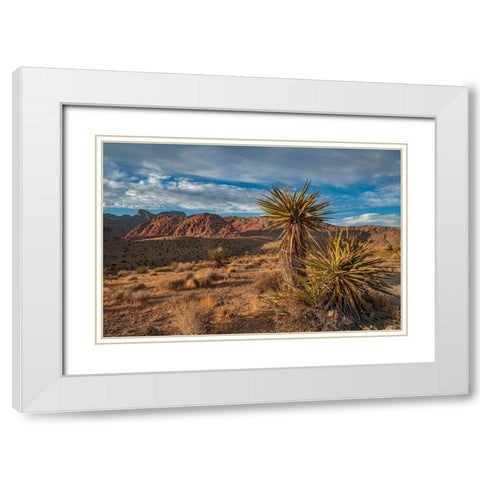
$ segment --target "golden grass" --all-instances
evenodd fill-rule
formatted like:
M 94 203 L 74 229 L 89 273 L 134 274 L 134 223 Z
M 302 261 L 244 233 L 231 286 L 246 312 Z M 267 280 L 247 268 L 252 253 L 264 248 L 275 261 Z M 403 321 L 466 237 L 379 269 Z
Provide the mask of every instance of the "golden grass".
M 281 270 L 265 270 L 267 271 L 262 271 L 257 274 L 256 273 L 254 287 L 258 293 L 264 293 L 270 290 L 279 288 L 282 278 Z
M 207 288 L 211 287 L 214 283 L 224 279 L 225 276 L 213 271 L 208 270 L 204 272 L 189 273 L 180 277 L 172 279 L 167 282 L 167 288 L 174 291 L 186 290 L 190 290 L 200 288 Z
M 277 287 L 280 274 L 278 258 L 275 254 L 264 251 L 262 255 L 253 254 L 227 259 L 223 267 L 215 269 L 210 261 L 184 262 L 149 269 L 141 275 L 134 270 L 121 269 L 114 275 L 104 274 L 104 335 L 116 337 L 142 335 L 152 336 L 161 335 L 211 335 L 261 333 L 304 332 L 362 329 L 398 329 L 400 325 L 400 296 L 399 273 L 395 273 L 397 279 L 392 286 L 396 296 L 372 295 L 369 300 L 377 313 L 370 318 L 364 317 L 361 322 L 353 326 L 338 316 L 313 309 L 305 309 L 278 289 L 279 294 L 284 296 L 282 308 L 273 309 L 268 302 Z M 399 263 L 392 260 L 391 265 L 399 270 Z
M 149 293 L 146 290 L 146 285 L 142 283 L 138 283 L 131 286 L 122 286 L 119 288 L 114 289 L 113 293 L 109 297 L 110 302 L 117 303 L 124 303 L 138 305 L 146 305 L 150 297 Z
M 171 325 L 174 331 L 178 335 L 200 335 L 208 333 L 211 310 L 209 307 L 200 304 L 196 299 L 187 298 L 183 298 L 174 301 L 172 305 L 172 310 Z
M 217 297 L 210 295 L 200 299 L 199 302 L 200 307 L 201 307 L 207 311 L 212 311 L 219 303 L 219 301 Z

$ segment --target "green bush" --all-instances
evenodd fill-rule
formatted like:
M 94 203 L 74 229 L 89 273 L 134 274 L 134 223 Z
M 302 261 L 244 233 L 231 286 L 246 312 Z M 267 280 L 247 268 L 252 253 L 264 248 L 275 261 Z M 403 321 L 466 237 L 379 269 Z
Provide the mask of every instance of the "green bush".
M 223 262 L 226 258 L 226 254 L 222 246 L 208 251 L 207 256 L 208 260 L 213 261 L 215 262 L 215 266 L 218 268 L 222 266 L 223 266 Z
M 310 306 L 322 306 L 327 310 L 334 310 L 353 319 L 359 319 L 361 312 L 372 310 L 369 301 L 371 292 L 391 293 L 387 281 L 391 274 L 385 269 L 383 260 L 375 257 L 370 244 L 361 241 L 359 236 L 351 235 L 348 229 L 329 236 L 326 244 L 310 250 L 308 257 L 304 261 L 305 266 L 302 270 L 305 276 L 299 276 L 301 284 L 297 292 L 298 300 Z

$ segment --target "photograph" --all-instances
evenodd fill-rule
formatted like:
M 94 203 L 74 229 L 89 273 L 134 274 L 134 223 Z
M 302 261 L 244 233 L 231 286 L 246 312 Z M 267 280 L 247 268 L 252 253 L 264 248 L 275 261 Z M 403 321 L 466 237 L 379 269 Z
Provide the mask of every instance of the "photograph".
M 370 331 L 401 330 L 401 149 L 371 148 L 306 147 L 124 142 L 103 142 L 102 155 L 103 189 L 103 337 L 182 336 Z
M 0 120 L 5 138 L 0 192 L 5 226 L 2 237 L 3 348 L 2 457 L 0 477 L 7 479 L 92 480 L 98 479 L 331 480 L 480 479 L 477 442 L 480 429 L 479 358 L 480 209 L 478 148 L 480 100 L 479 23 L 473 2 L 403 2 L 393 9 L 382 1 L 300 2 L 145 1 L 124 3 L 86 0 L 79 4 L 22 0 L 3 4 Z

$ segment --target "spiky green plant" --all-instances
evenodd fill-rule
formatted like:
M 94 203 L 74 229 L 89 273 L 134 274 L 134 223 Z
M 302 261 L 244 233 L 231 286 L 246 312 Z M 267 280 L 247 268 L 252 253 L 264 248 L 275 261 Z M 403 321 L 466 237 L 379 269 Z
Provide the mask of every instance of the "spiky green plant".
M 218 268 L 222 267 L 224 264 L 223 262 L 226 258 L 226 254 L 222 246 L 208 251 L 207 256 L 208 260 L 214 261 L 215 263 L 215 267 Z
M 257 199 L 257 203 L 262 210 L 266 212 L 266 217 L 270 220 L 269 227 L 270 231 L 282 230 L 280 247 L 281 257 L 285 272 L 287 281 L 294 283 L 297 277 L 296 273 L 304 266 L 303 261 L 306 257 L 309 244 L 313 241 L 312 231 L 317 231 L 321 229 L 331 212 L 327 210 L 331 203 L 319 201 L 320 192 L 307 193 L 312 181 L 307 180 L 300 191 L 296 190 L 292 192 L 287 189 L 281 189 L 275 186 L 268 190 L 268 193 Z
M 368 300 L 369 294 L 373 291 L 390 294 L 390 288 L 387 281 L 391 274 L 386 271 L 383 260 L 375 257 L 371 245 L 367 242 L 362 242 L 359 236 L 350 234 L 349 229 L 329 235 L 327 242 L 323 245 L 311 251 L 307 259 L 303 261 L 306 266 L 302 269 L 307 275 L 302 281 L 304 288 L 298 293 L 298 300 L 309 305 L 321 304 L 326 310 L 334 310 L 353 319 L 358 320 L 362 312 L 371 310 Z

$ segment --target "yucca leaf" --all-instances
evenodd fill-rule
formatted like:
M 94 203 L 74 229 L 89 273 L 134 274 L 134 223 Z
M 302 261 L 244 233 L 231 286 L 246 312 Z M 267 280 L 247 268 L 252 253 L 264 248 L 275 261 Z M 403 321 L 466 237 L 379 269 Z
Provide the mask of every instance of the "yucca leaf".
M 265 213 L 265 217 L 269 219 L 269 231 L 281 230 L 279 237 L 282 256 L 287 275 L 293 282 L 295 275 L 295 268 L 302 265 L 301 261 L 306 255 L 307 247 L 314 242 L 312 232 L 320 230 L 324 225 L 330 213 L 327 209 L 331 202 L 319 202 L 319 192 L 307 193 L 312 181 L 307 180 L 300 190 L 291 191 L 274 186 L 270 189 L 257 200 L 257 204 Z
M 340 231 L 333 235 L 329 234 L 327 242 L 323 245 L 309 250 L 308 257 L 303 260 L 303 266 L 298 269 L 305 278 L 303 282 L 303 295 L 315 295 L 310 300 L 319 302 L 327 309 L 334 309 L 357 320 L 362 312 L 370 309 L 366 300 L 369 290 L 389 294 L 390 288 L 387 282 L 391 275 L 385 270 L 383 260 L 374 257 L 373 251 L 368 242 L 362 242 L 358 236 L 352 235 L 347 231 Z

